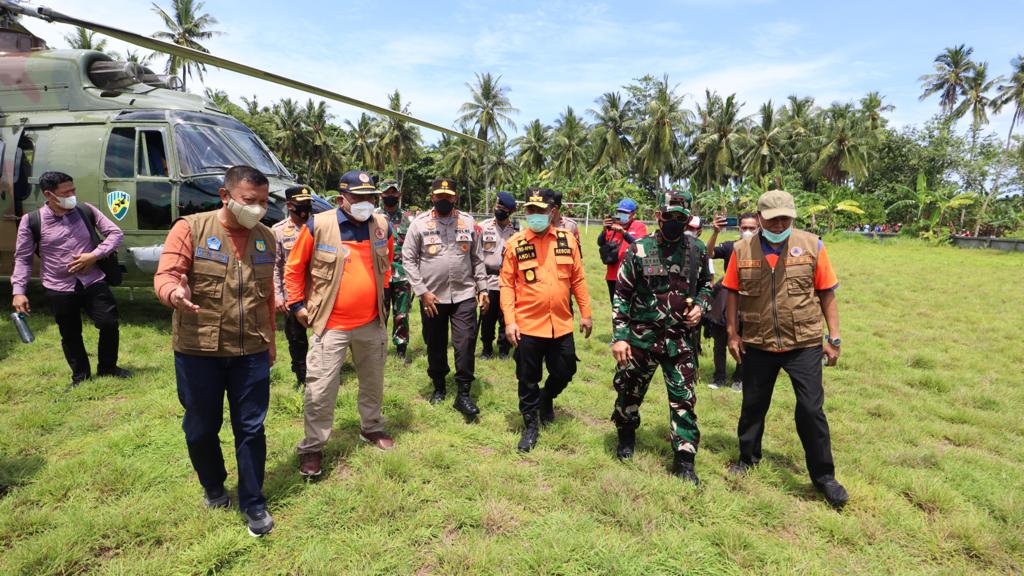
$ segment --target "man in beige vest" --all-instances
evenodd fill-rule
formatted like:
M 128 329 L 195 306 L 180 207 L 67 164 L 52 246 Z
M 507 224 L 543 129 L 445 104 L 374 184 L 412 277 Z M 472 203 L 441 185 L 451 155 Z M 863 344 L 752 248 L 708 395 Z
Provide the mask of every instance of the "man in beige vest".
M 289 306 L 301 323 L 312 328 L 304 403 L 305 438 L 296 446 L 300 456 L 300 475 L 317 477 L 321 472 L 322 452 L 331 434 L 342 366 L 347 350 L 351 351 L 359 383 L 358 404 L 361 425 L 360 438 L 382 450 L 391 449 L 395 444 L 385 431 L 381 409 L 383 398 L 383 372 L 387 349 L 385 289 L 390 279 L 393 253 L 393 239 L 387 216 L 375 213 L 379 192 L 368 173 L 351 170 L 342 176 L 339 185 L 338 210 L 315 214 L 310 225 L 301 230 L 285 268 L 285 283 Z
M 734 243 L 734 254 L 728 265 L 723 285 L 728 291 L 726 317 L 729 349 L 737 362 L 743 362 L 743 400 L 738 428 L 740 459 L 729 471 L 738 475 L 760 461 L 765 419 L 779 371 L 784 369 L 790 377 L 796 397 L 795 419 L 798 433 L 804 448 L 807 468 L 813 484 L 833 507 L 841 507 L 849 500 L 846 490 L 835 478 L 828 423 L 823 410 L 822 360 L 834 367 L 840 354 L 840 325 L 835 293 L 838 283 L 823 244 L 817 236 L 792 227 L 796 214 L 795 201 L 789 193 L 777 190 L 764 193 L 758 200 L 759 233 Z M 823 344 L 823 317 L 829 331 Z M 742 336 L 738 330 L 739 321 L 743 325 Z
M 224 486 L 227 475 L 219 440 L 225 394 L 228 400 L 238 472 L 238 503 L 253 537 L 270 533 L 274 525 L 262 493 L 266 455 L 266 443 L 263 423 L 269 406 L 270 368 L 275 358 L 273 269 L 275 257 L 275 237 L 271 230 L 260 222 L 267 210 L 269 185 L 265 176 L 250 166 L 235 166 L 227 171 L 220 193 L 223 205 L 219 210 L 185 216 L 174 223 L 167 238 L 154 280 L 154 288 L 161 302 L 173 308 L 172 337 L 178 396 L 185 411 L 182 423 L 191 462 L 205 491 L 208 508 L 228 508 L 231 502 Z

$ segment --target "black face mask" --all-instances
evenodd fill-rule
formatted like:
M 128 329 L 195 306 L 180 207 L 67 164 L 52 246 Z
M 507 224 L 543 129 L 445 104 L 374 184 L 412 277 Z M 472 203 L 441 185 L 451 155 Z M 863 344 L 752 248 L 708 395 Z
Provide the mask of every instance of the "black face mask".
M 509 219 L 510 214 L 507 210 L 495 209 L 494 214 L 496 220 L 504 222 Z
M 434 208 L 439 215 L 445 216 L 449 215 L 452 211 L 454 207 L 454 202 L 446 199 L 441 199 L 443 200 L 438 200 L 433 203 Z
M 667 241 L 674 242 L 682 238 L 686 227 L 686 223 L 679 220 L 671 219 L 673 220 L 666 220 L 661 222 L 661 230 L 662 234 Z
M 382 201 L 383 205 L 390 208 L 397 206 L 401 198 L 397 196 L 383 196 Z
M 298 205 L 293 207 L 290 211 L 295 214 L 302 219 L 308 219 L 311 212 L 311 205 Z

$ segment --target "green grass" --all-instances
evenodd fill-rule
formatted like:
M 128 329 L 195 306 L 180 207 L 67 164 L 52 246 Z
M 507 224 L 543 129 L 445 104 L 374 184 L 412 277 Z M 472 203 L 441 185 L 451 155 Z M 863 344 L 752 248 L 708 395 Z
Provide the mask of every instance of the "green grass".
M 508 573 L 570 574 L 925 573 L 935 574 L 1020 573 L 1024 568 L 1024 380 L 1020 347 L 1024 315 L 1024 255 L 988 251 L 970 251 L 900 240 L 884 242 L 836 238 L 829 245 L 840 279 L 844 350 L 839 367 L 826 370 L 827 407 L 839 477 L 851 492 L 851 502 L 841 514 L 827 508 L 809 484 L 792 418 L 794 403 L 787 379 L 781 378 L 765 437 L 765 462 L 742 480 L 729 479 L 724 468 L 737 456 L 735 429 L 741 396 L 729 390 L 698 389 L 698 411 L 703 438 L 697 463 L 705 487 L 698 491 L 670 476 L 665 393 L 659 373 L 647 398 L 635 461 L 624 465 L 614 459 L 609 310 L 596 248 L 586 239 L 588 278 L 596 309 L 594 338 L 576 341 L 581 362 L 577 376 L 558 403 L 558 423 L 542 431 L 539 448 L 525 456 L 514 451 L 520 427 L 512 362 L 477 362 L 480 423 L 466 425 L 450 406 L 430 407 L 423 344 L 415 337 L 410 369 L 388 359 L 385 411 L 399 447 L 385 454 L 359 442 L 353 373 L 345 376 L 323 478 L 314 484 L 300 481 L 294 447 L 302 435 L 301 401 L 284 360 L 273 369 L 266 490 L 277 527 L 271 537 L 249 538 L 236 511 L 207 511 L 187 457 L 175 389 L 167 312 L 145 290 L 117 291 L 123 316 L 121 362 L 137 373 L 130 381 L 98 379 L 65 393 L 69 372 L 60 351 L 59 336 L 39 294 L 34 294 L 36 343 L 21 345 L 11 325 L 0 334 L 0 574 L 322 574 L 361 573 L 393 574 Z M 222 433 L 232 490 L 234 479 L 230 428 Z M 87 346 L 94 351 L 96 332 L 90 325 L 85 331 Z M 705 383 L 711 374 L 709 355 L 700 366 Z

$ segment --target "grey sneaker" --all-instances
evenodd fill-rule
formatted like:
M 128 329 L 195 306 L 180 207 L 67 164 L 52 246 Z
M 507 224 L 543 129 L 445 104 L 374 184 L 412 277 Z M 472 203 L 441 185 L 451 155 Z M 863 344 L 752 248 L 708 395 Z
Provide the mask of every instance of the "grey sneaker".
M 731 390 L 737 392 L 742 392 L 743 390 L 743 385 L 741 380 L 733 380 L 731 386 Z
M 204 490 L 204 500 L 205 506 L 209 509 L 217 509 L 230 507 L 230 497 L 222 485 L 219 489 L 211 490 Z
M 256 537 L 261 537 L 269 533 L 273 530 L 274 524 L 270 513 L 264 509 L 259 509 L 246 511 L 244 515 L 247 523 L 248 530 L 250 535 Z

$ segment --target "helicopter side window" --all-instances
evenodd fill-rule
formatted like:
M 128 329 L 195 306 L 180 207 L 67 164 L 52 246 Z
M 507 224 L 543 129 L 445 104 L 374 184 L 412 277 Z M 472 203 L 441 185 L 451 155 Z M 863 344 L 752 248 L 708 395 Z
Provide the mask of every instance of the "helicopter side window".
M 111 130 L 108 141 L 104 165 L 104 174 L 110 178 L 130 178 L 134 177 L 133 165 L 134 161 L 135 133 L 135 128 L 115 128 Z
M 137 175 L 141 177 L 168 177 L 167 158 L 162 133 L 154 130 L 144 130 L 139 133 L 137 156 Z

